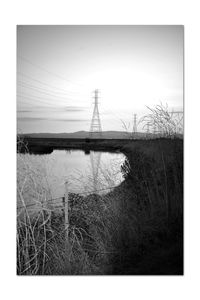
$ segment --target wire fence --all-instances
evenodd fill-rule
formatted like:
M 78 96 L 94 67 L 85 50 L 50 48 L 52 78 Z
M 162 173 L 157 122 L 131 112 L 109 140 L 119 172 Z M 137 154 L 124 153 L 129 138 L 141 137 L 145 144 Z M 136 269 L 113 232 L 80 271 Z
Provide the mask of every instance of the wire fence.
M 30 207 L 38 205 L 38 204 L 41 205 L 41 206 L 50 202 L 55 202 L 53 201 L 61 200 L 62 198 L 63 202 L 65 198 L 64 196 L 60 196 L 60 197 L 53 198 L 43 201 L 42 202 L 38 201 L 34 203 L 23 205 L 21 206 L 17 206 L 17 210 L 21 209 L 25 209 Z M 97 190 L 92 190 L 83 192 L 73 193 L 68 193 L 70 194 L 74 194 L 78 196 L 81 195 L 85 195 L 89 194 L 96 193 L 103 191 L 110 190 L 118 186 L 112 186 L 110 187 Z

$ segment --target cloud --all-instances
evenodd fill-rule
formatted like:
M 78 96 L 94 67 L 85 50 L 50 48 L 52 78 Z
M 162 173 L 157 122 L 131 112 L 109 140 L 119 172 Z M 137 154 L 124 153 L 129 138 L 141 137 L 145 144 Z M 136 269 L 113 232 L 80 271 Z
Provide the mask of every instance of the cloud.
M 84 107 L 70 106 L 66 106 L 65 109 L 65 111 L 75 112 L 79 112 L 83 111 L 88 110 L 88 107 Z
M 24 122 L 31 121 L 31 122 L 34 121 L 40 121 L 49 120 L 46 118 L 32 117 L 18 117 L 17 120 L 20 121 Z
M 33 110 L 17 110 L 18 113 L 26 113 L 33 112 Z
M 67 112 L 83 112 L 88 110 L 88 107 L 69 106 L 55 107 L 50 107 L 40 106 L 36 106 L 38 107 L 34 107 L 26 109 L 18 109 L 17 112 L 20 113 L 24 113 L 41 112 L 39 111 L 46 112 L 50 112 L 48 111 L 57 112 L 62 112 L 60 113 Z
M 51 121 L 66 122 L 88 122 L 88 119 L 51 119 Z
M 36 122 L 41 121 L 62 122 L 69 122 L 67 123 L 74 122 L 88 122 L 88 119 L 65 119 L 61 118 L 63 119 L 57 118 L 50 118 L 34 117 L 17 117 L 18 121 L 23 122 Z

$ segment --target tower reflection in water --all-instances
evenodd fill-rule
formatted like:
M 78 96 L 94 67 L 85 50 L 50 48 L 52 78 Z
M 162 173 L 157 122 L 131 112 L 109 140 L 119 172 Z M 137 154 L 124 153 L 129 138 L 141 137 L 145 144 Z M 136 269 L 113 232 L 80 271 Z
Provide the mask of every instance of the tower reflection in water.
M 92 173 L 92 190 L 96 193 L 98 193 L 98 190 L 101 189 L 100 184 L 100 168 L 101 154 L 103 153 L 99 152 L 95 152 L 91 151 L 90 154 L 91 169 Z

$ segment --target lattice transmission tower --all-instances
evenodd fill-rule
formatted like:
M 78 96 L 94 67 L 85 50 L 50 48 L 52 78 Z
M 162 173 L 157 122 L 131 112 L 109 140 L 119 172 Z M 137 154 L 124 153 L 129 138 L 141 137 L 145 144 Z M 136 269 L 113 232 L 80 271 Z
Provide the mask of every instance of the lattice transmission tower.
M 137 114 L 134 114 L 134 119 L 133 132 L 135 135 L 137 132 Z
M 90 129 L 90 137 L 94 137 L 94 136 L 98 137 L 102 137 L 102 130 L 100 118 L 98 106 L 98 95 L 99 91 L 97 89 L 93 92 L 95 93 L 94 100 L 95 98 L 93 114 Z
M 171 113 L 172 115 L 174 122 L 175 120 L 176 126 L 176 133 L 183 133 L 184 123 L 183 115 L 184 117 L 183 111 L 173 111 L 173 109 Z
M 150 134 L 150 122 L 147 122 L 146 127 L 146 138 L 148 138 Z

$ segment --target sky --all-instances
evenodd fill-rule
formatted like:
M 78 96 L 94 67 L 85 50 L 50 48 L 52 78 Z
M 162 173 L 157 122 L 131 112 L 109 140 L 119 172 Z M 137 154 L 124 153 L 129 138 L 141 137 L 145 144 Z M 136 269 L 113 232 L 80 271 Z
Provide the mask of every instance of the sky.
M 137 113 L 137 121 L 149 112 L 147 106 L 154 108 L 159 103 L 168 104 L 169 110 L 183 110 L 183 26 L 151 26 L 85 25 L 17 25 L 17 130 L 21 133 L 27 133 L 50 132 L 54 133 L 65 132 L 73 132 L 82 130 L 89 131 L 94 107 L 94 90 L 99 89 L 99 108 L 102 130 L 124 130 L 123 123 L 131 128 L 133 124 L 133 115 Z M 142 131 L 142 125 L 137 129 Z

